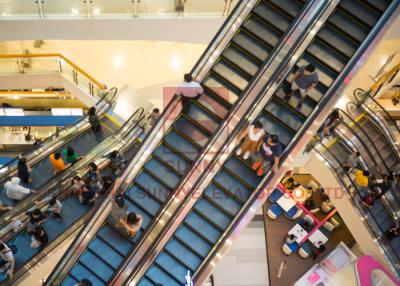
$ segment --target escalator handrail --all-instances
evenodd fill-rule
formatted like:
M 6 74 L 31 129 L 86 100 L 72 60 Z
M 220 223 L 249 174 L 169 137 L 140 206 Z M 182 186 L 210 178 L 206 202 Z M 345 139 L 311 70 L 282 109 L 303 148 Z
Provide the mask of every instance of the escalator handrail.
M 136 129 L 140 124 L 146 117 L 143 108 L 138 108 L 126 122 L 129 122 L 134 119 L 138 111 L 141 111 L 139 117 L 138 121 L 132 122 L 133 126 L 128 128 L 123 134 L 119 134 L 119 136 L 113 136 L 114 140 L 112 145 L 114 145 L 117 140 L 123 141 L 123 144 L 121 148 L 123 151 L 128 145 L 132 145 L 137 138 L 133 138 L 131 132 Z M 10 285 L 30 269 L 44 257 L 42 256 L 47 254 L 40 252 L 32 257 L 26 262 L 24 266 L 19 269 L 17 273 L 16 272 L 11 280 L 7 280 L 5 285 Z M 68 237 L 70 228 L 74 226 L 76 223 L 73 224 L 55 239 L 48 244 L 45 249 L 41 250 L 46 252 L 50 251 L 56 247 Z M 73 176 L 70 176 L 64 180 L 66 180 L 66 184 L 60 183 L 63 189 L 57 189 L 57 187 L 51 192 L 52 194 L 56 193 L 58 195 L 68 193 L 70 188 L 70 182 Z M 83 170 L 84 173 L 87 168 L 89 161 L 86 165 L 78 167 L 80 168 L 74 171 L 75 174 L 80 172 Z M 105 149 L 102 153 L 97 154 L 94 156 L 100 158 L 111 151 L 109 149 Z M 106 168 L 111 161 L 106 159 L 101 163 L 106 165 L 98 166 L 102 169 Z M 8 241 L 14 237 L 17 233 L 13 233 L 6 238 L 2 237 L 1 238 L 2 241 Z M 90 220 L 91 214 L 95 212 L 95 209 L 91 209 L 85 216 L 86 220 Z M 48 204 L 43 201 L 41 205 L 33 205 L 37 208 L 43 209 L 43 207 Z M 98 205 L 101 205 L 101 202 L 107 198 L 104 196 Z M 79 221 L 82 221 L 81 226 L 84 222 L 82 217 Z M 48 196 L 50 194 L 46 194 L 46 196 L 42 196 L 40 199 Z M 21 228 L 19 232 L 24 230 L 26 228 Z M 121 132 L 124 127 L 123 126 L 120 128 Z M 40 259 L 36 258 L 40 254 Z M 36 262 L 31 263 L 33 259 Z M 127 137 L 127 140 L 122 140 Z M 49 246 L 51 248 L 49 251 Z
M 48 196 L 49 189 L 44 191 L 41 191 L 26 197 L 26 198 L 18 203 L 13 209 L 6 212 L 0 217 L 0 230 L 6 227 L 14 217 L 17 217 L 28 210 L 34 206 L 34 202 L 40 200 Z M 141 107 L 136 109 L 134 113 L 130 117 L 119 129 L 117 133 L 110 137 L 108 141 L 115 140 L 127 132 L 124 129 L 127 125 L 135 116 L 139 115 L 139 118 L 145 117 L 144 108 Z M 71 177 L 75 171 L 71 169 L 74 166 L 72 166 L 63 172 L 59 173 L 42 184 L 37 190 L 42 190 L 50 182 L 56 182 L 63 178 L 69 174 L 71 175 L 67 177 Z M 131 127 L 133 128 L 137 127 L 141 120 L 139 120 Z M 123 134 L 118 134 L 121 132 Z
M 359 203 L 350 192 L 348 192 L 354 206 L 357 207 L 359 213 L 363 218 L 368 228 L 370 233 L 375 236 L 378 243 L 380 249 L 385 253 L 388 260 L 392 262 L 393 267 L 398 271 L 400 271 L 400 268 L 396 265 L 398 265 L 400 258 L 394 253 L 396 253 L 391 246 L 389 246 L 393 254 L 389 255 L 385 246 L 381 241 L 379 236 L 375 233 L 371 227 L 368 222 L 368 216 L 372 218 L 376 225 L 381 231 L 383 233 L 382 229 L 381 229 L 379 224 L 376 220 L 374 214 L 373 216 L 368 208 L 366 211 L 369 215 L 365 215 L 365 210 L 363 210 L 358 207 Z M 333 166 L 329 159 L 320 151 L 316 148 L 314 148 L 315 152 L 319 155 L 325 160 L 336 175 L 341 184 L 343 189 L 347 189 L 346 183 L 344 182 L 342 177 L 339 173 L 337 169 Z M 331 152 L 327 146 L 326 146 L 320 141 L 319 143 L 340 166 L 342 166 L 340 162 L 335 155 Z M 349 174 L 343 169 L 343 173 L 345 174 L 349 181 L 352 185 L 353 189 L 357 192 L 358 196 L 361 196 L 353 180 Z M 393 262 L 393 255 L 398 261 Z
M 108 213 L 108 209 L 110 206 L 111 199 L 109 195 L 98 208 L 92 217 L 79 232 L 75 239 L 70 245 L 56 265 L 50 275 L 47 277 L 44 285 L 54 285 L 54 280 L 58 280 L 60 282 L 64 279 L 69 272 L 71 268 L 79 258 L 89 242 L 84 242 L 89 237 L 94 238 L 94 235 L 101 226 L 103 222 L 102 217 L 103 216 Z M 138 149 L 139 151 L 144 146 L 145 142 L 156 137 L 155 133 L 163 127 L 163 122 L 167 121 L 177 106 L 180 102 L 180 95 L 174 95 L 165 108 L 152 129 L 146 134 L 144 139 L 142 140 Z M 129 183 L 125 181 L 127 176 L 130 172 L 129 168 L 132 163 L 130 163 L 125 170 L 121 177 L 122 184 L 117 188 L 123 188 L 122 185 L 129 185 Z M 160 124 L 161 126 L 157 128 Z
M 400 128 L 396 123 L 396 118 L 395 120 L 386 109 L 380 104 L 378 100 L 377 100 L 368 92 L 364 92 L 364 96 L 365 94 L 371 101 L 379 107 L 386 116 L 385 121 L 387 117 L 394 125 L 397 130 L 397 131 L 400 135 Z M 371 112 L 376 114 L 378 112 L 374 112 L 368 105 L 365 100 L 360 100 L 354 93 L 354 97 L 358 103 L 372 111 Z
M 345 115 L 348 120 L 353 124 L 359 128 L 359 129 L 367 139 L 368 139 L 375 150 L 377 155 L 381 160 L 383 164 L 386 169 L 386 171 L 390 171 L 390 170 L 384 159 L 374 143 L 368 134 L 361 125 L 357 122 L 345 111 L 341 109 L 338 109 L 341 113 Z M 367 147 L 365 143 L 360 137 L 353 129 L 354 128 L 350 127 L 342 118 L 340 120 L 347 128 L 358 140 L 363 146 L 366 151 L 374 162 L 377 167 L 381 164 L 378 164 L 371 152 L 369 148 Z
M 378 42 L 374 38 L 381 32 L 381 28 L 385 26 L 386 22 L 392 17 L 393 12 L 399 7 L 399 1 L 391 3 L 369 34 L 346 65 L 335 81 L 331 85 L 326 93 L 310 115 L 295 137 L 291 141 L 282 155 L 281 163 L 288 157 L 301 138 L 300 134 L 309 128 L 317 115 L 329 101 L 330 97 L 334 95 L 358 61 L 365 52 L 373 47 Z M 267 187 L 269 182 L 272 177 L 272 172 L 270 171 L 265 176 L 263 182 L 261 183 L 262 187 L 255 190 L 251 197 L 242 208 L 236 217 L 219 240 L 217 245 L 203 261 L 201 265 L 193 276 L 194 280 L 196 284 L 196 278 L 204 269 L 207 262 L 213 259 L 229 237 L 233 234 L 234 231 L 251 207 L 257 200 L 262 191 Z
M 279 43 L 274 49 L 271 54 L 279 52 L 285 44 L 287 40 L 293 32 L 298 23 L 302 21 L 305 17 L 308 12 L 314 7 L 314 3 L 310 0 L 307 5 L 304 5 L 298 15 L 295 17 L 285 33 Z M 273 61 L 274 55 L 263 64 L 264 68 L 259 70 L 252 80 L 252 83 L 242 92 L 245 94 L 253 87 L 262 73 L 267 67 L 269 62 Z M 276 70 L 271 78 L 273 77 L 275 78 L 282 77 L 280 74 L 283 68 L 292 58 L 292 55 L 289 51 L 285 56 L 285 58 L 281 61 L 285 64 L 281 64 L 280 68 Z M 243 122 L 247 122 L 246 118 L 242 118 L 241 121 L 233 130 L 229 130 L 230 138 L 227 138 L 226 141 L 236 138 L 237 134 L 243 127 Z M 152 223 L 147 229 L 153 229 L 157 224 L 158 218 L 161 217 L 162 213 L 158 213 Z M 162 211 L 167 212 L 169 206 L 175 199 L 170 199 L 163 206 L 161 209 Z M 265 93 L 265 89 L 268 89 L 269 85 L 260 91 L 256 93 L 256 98 L 262 98 L 263 94 Z M 307 36 L 308 29 L 304 29 L 299 37 L 302 39 Z M 182 204 L 174 213 L 171 217 L 175 217 L 180 211 L 185 204 Z M 220 154 L 224 147 L 223 145 L 218 152 L 212 151 L 216 154 Z M 318 8 L 322 12 L 326 7 L 322 5 Z M 146 237 L 141 239 L 139 243 L 141 244 L 146 241 Z M 211 139 L 208 145 L 212 146 L 213 142 L 213 139 Z M 155 245 L 162 235 L 161 233 L 156 240 Z M 122 266 L 118 272 L 124 272 Z M 218 132 L 214 133 L 213 137 L 219 134 Z M 211 167 L 209 167 L 203 172 L 207 172 Z M 148 236 L 150 232 L 146 230 L 146 235 Z M 232 111 L 230 113 L 234 117 L 234 112 Z M 215 158 L 211 161 L 214 163 L 216 159 Z M 116 273 L 113 277 L 119 276 Z M 176 189 L 177 190 L 181 189 L 178 186 Z M 151 252 L 151 248 L 146 251 Z M 207 151 L 203 151 L 202 153 L 207 153 Z M 192 166 L 192 170 L 197 168 L 193 167 Z M 184 175 L 184 179 L 185 178 L 188 174 Z M 196 190 L 195 186 L 192 190 Z M 198 161 L 198 158 L 193 161 Z M 142 259 L 145 259 L 147 255 L 143 255 L 146 256 Z M 299 44 L 295 47 L 298 48 Z M 317 15 L 313 19 L 318 16 L 318 12 Z M 240 106 L 241 103 L 237 104 Z
M 61 132 L 70 128 L 74 128 L 80 123 L 85 121 L 88 116 L 86 113 L 85 115 L 79 118 L 71 123 L 56 131 L 56 133 L 49 137 L 39 144 L 33 149 L 26 152 L 19 156 L 25 157 L 34 152 L 41 147 L 50 142 L 57 139 L 58 141 L 66 138 L 57 138 Z M 16 163 L 19 159 L 19 157 L 16 157 L 10 161 L 6 164 L 2 165 L 0 169 L 5 170 L 7 167 L 7 171 L 0 175 L 0 184 L 4 184 L 9 178 L 9 174 L 15 170 L 15 168 L 11 168 L 11 165 L 16 165 Z M 114 99 L 117 92 L 117 88 L 113 87 L 105 94 L 102 97 L 96 104 L 96 106 L 100 106 L 103 102 L 110 104 Z M 76 132 L 72 132 L 66 135 L 69 137 L 74 136 Z M 112 95 L 109 100 L 108 98 L 112 91 Z M 103 110 L 100 108 L 99 112 Z

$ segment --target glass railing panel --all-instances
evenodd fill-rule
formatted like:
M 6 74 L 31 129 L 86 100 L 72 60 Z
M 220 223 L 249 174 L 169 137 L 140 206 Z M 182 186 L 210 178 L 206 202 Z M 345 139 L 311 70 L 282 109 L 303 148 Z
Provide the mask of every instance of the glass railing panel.
M 3 17 L 38 17 L 38 7 L 34 0 L 13 0 L 11 1 L 0 1 L 0 16 Z
M 208 15 L 222 16 L 224 11 L 224 9 L 228 9 L 228 6 L 230 2 L 230 0 L 224 1 L 226 0 L 189 0 L 185 3 L 184 8 L 184 15 L 187 16 L 210 16 Z M 232 5 L 230 11 L 238 1 L 236 0 L 235 3 L 230 4 Z
M 104 0 L 96 0 L 92 2 L 91 11 L 91 15 L 94 17 L 98 17 L 121 16 L 132 16 L 133 14 L 134 1 L 130 0 L 120 0 L 116 1 Z
M 42 7 L 44 14 L 46 18 L 69 17 L 86 17 L 87 13 L 87 4 L 82 0 L 42 0 Z M 108 1 L 111 2 L 119 2 L 117 1 Z
M 18 59 L 14 58 L 0 58 L 0 75 L 2 75 L 20 73 L 20 67 L 19 69 Z
M 141 1 L 138 7 L 138 15 L 141 16 L 175 16 L 178 14 L 176 2 L 179 2 L 176 0 L 143 0 L 145 1 Z
M 77 81 L 76 84 L 82 89 L 86 92 L 90 94 L 92 94 L 91 91 L 91 87 L 90 89 L 91 84 L 89 80 L 79 74 L 78 73 L 76 77 Z
M 54 57 L 39 57 L 37 58 L 27 58 L 21 59 L 22 65 L 22 66 L 24 73 L 31 73 L 29 74 L 38 73 L 50 73 L 59 72 L 58 58 Z

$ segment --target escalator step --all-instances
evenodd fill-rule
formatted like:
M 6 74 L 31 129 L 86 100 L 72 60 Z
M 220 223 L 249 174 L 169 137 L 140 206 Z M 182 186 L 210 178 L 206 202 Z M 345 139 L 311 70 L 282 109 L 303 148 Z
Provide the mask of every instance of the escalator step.
M 223 58 L 213 66 L 213 70 L 224 78 L 228 80 L 231 85 L 236 87 L 237 89 L 244 90 L 247 86 L 250 79 L 249 77 L 242 73 L 233 66 L 228 64 L 228 63 L 223 61 Z
M 202 255 L 202 258 L 206 257 L 207 253 L 211 250 L 211 245 L 192 231 L 191 229 L 184 224 L 178 228 L 178 229 L 174 235 L 175 236 L 188 245 L 190 245 L 193 249 L 197 251 L 197 254 Z
M 259 41 L 253 38 L 248 34 L 242 30 L 240 30 L 238 34 L 233 37 L 232 41 L 245 50 L 254 56 L 261 62 L 265 61 L 272 50 L 273 49 L 269 46 L 265 45 Z
M 169 198 L 170 191 L 145 172 L 141 172 L 135 179 L 135 181 L 147 192 L 145 193 L 150 193 L 153 197 L 159 200 L 162 202 Z
M 193 160 L 197 157 L 198 153 L 198 149 L 192 144 L 190 143 L 176 132 L 172 130 L 172 131 L 169 132 L 165 138 L 166 142 L 171 145 L 178 150 L 178 151 L 191 160 Z
M 185 160 L 171 149 L 164 144 L 160 144 L 154 152 L 154 154 L 160 158 L 165 162 L 166 162 L 172 167 L 179 173 L 182 175 L 185 174 L 185 173 L 189 166 L 186 160 Z
M 109 281 L 109 280 L 112 276 L 115 270 L 105 263 L 95 255 L 89 251 L 87 251 L 80 257 L 79 262 L 89 269 L 93 269 L 98 276 L 104 281 Z
M 167 244 L 165 248 L 176 257 L 187 264 L 188 268 L 192 269 L 196 269 L 201 263 L 202 261 L 200 257 L 178 241 L 179 240 L 173 239 L 167 243 Z
M 144 209 L 150 214 L 154 216 L 155 216 L 162 206 L 160 203 L 149 195 L 143 192 L 138 192 L 139 189 L 136 187 L 134 187 L 129 190 L 126 194 L 129 198 L 131 200 L 136 204 Z
M 196 203 L 194 207 L 194 209 L 198 210 L 202 215 L 215 224 L 222 230 L 226 229 L 226 228 L 229 224 L 231 220 L 231 218 L 216 207 L 211 203 L 205 199 L 202 199 Z
M 204 85 L 210 89 L 222 99 L 224 100 L 228 99 L 229 100 L 229 104 L 234 104 L 238 99 L 241 93 L 236 90 L 234 90 L 232 86 L 228 87 L 226 83 L 221 80 L 221 79 L 216 77 L 215 74 L 212 73 L 208 75 L 204 81 Z
M 157 265 L 165 271 L 163 272 L 169 273 L 169 275 L 173 276 L 177 281 L 181 281 L 184 282 L 185 280 L 185 276 L 188 270 L 187 267 L 171 256 L 165 251 L 164 251 L 157 257 L 156 261 Z
M 221 102 L 221 98 L 216 98 L 212 93 L 207 90 L 205 90 L 198 100 L 203 106 L 207 108 L 212 112 L 217 115 L 220 119 L 224 119 L 226 116 L 229 110 L 229 106 L 227 105 L 229 101 L 229 93 L 226 94 L 226 98 L 223 98 L 223 102 Z
M 139 286 L 155 286 L 156 284 L 151 281 L 146 277 L 143 277 L 140 281 L 138 285 Z M 163 284 L 158 284 L 161 285 Z
M 215 243 L 221 234 L 221 232 L 209 223 L 203 218 L 193 211 L 192 210 L 185 220 L 185 222 L 189 225 L 194 229 L 200 233 L 211 242 Z
M 62 282 L 61 286 L 71 286 L 75 285 L 79 283 L 79 281 L 75 279 L 71 276 L 67 276 L 67 278 Z
M 159 161 L 154 158 L 151 158 L 144 166 L 144 168 L 150 172 L 157 180 L 164 183 L 169 187 L 174 190 L 180 180 L 180 177 L 175 174 L 174 172 L 164 165 Z
M 80 281 L 80 280 L 85 279 L 85 278 L 90 280 L 93 284 L 94 285 L 99 285 L 99 286 L 108 284 L 105 282 L 107 281 L 103 281 L 98 278 L 94 273 L 89 271 L 82 265 L 78 263 L 72 268 L 71 273 L 72 277 L 73 276 Z
M 263 125 L 265 130 L 270 134 L 275 134 L 279 135 L 279 139 L 281 143 L 285 145 L 289 144 L 289 143 L 294 135 L 294 134 L 284 127 L 278 123 L 270 116 L 264 113 L 257 119 L 257 120 L 261 122 Z M 293 95 L 291 99 L 292 101 L 294 96 Z
M 212 134 L 218 128 L 219 122 L 216 118 L 212 116 L 207 112 L 201 108 L 196 104 L 193 104 L 190 109 L 188 113 L 189 118 L 190 117 L 196 122 L 203 128 Z
M 307 49 L 312 55 L 318 59 L 318 60 L 323 61 L 336 71 L 339 74 L 346 64 L 348 60 L 348 58 L 346 58 L 332 49 L 328 46 L 327 45 L 323 45 L 322 42 L 318 41 L 314 41 Z
M 110 266 L 114 267 L 116 270 L 124 258 L 107 244 L 103 241 L 100 239 L 96 239 L 96 238 L 88 245 L 88 249 L 94 253 L 99 257 L 110 264 Z
M 157 266 L 153 264 L 149 269 L 146 274 L 146 276 L 151 277 L 151 280 L 162 285 L 175 286 L 182 286 L 184 282 L 184 279 L 182 283 L 179 283 L 174 279 L 167 274 L 160 268 Z M 142 286 L 141 282 L 140 284 L 139 282 L 139 286 Z
M 234 156 L 230 156 L 228 160 L 225 162 L 224 167 L 241 179 L 250 186 L 255 189 L 257 187 L 261 180 L 251 168 L 243 163 L 242 161 Z
M 183 115 L 182 115 L 174 122 L 173 127 L 178 130 L 182 133 L 188 138 L 190 138 L 190 140 L 184 139 L 197 149 L 198 149 L 198 146 L 195 146 L 196 142 L 200 147 L 204 147 L 204 145 L 208 142 L 209 138 L 209 134 L 206 134 L 205 131 L 200 128 Z M 191 156 L 187 156 L 186 152 L 179 155 L 181 155 L 185 156 L 187 158 L 191 158 Z M 189 111 L 192 112 L 192 107 L 196 105 L 194 103 Z M 210 125 L 210 123 L 206 124 Z
M 243 202 L 244 202 L 248 199 L 252 192 L 251 190 L 250 190 L 245 186 L 230 175 L 225 171 L 222 168 L 214 178 L 214 181 L 221 186 L 227 191 L 237 197 Z
M 317 35 L 318 38 L 321 39 L 340 52 L 349 58 L 352 56 L 358 47 L 358 43 L 354 41 L 345 36 L 345 35 L 338 30 L 332 25 L 328 23 L 323 27 Z
M 364 40 L 368 33 L 368 29 L 359 25 L 352 19 L 346 15 L 342 12 L 336 10 L 331 17 L 327 20 L 334 25 L 339 29 L 360 43 Z
M 363 2 L 365 2 L 369 5 L 370 5 L 375 8 L 376 8 L 381 11 L 379 12 L 384 12 L 388 6 L 389 6 L 392 1 L 390 0 L 363 0 Z
M 254 60 L 252 59 L 243 52 L 235 45 L 230 44 L 226 50 L 222 53 L 222 56 L 226 58 L 240 67 L 249 74 L 253 76 L 256 74 L 259 68 L 258 63 Z
M 132 247 L 132 243 L 124 237 L 118 232 L 113 229 L 112 227 L 107 224 L 105 224 L 100 230 L 98 233 L 99 237 L 106 241 L 111 245 L 120 253 L 123 255 L 127 255 L 130 251 Z
M 302 125 L 303 121 L 304 123 L 304 118 L 297 114 L 292 112 L 288 109 L 283 106 L 279 101 L 275 100 L 271 100 L 267 105 L 265 109 L 267 111 L 274 116 L 280 119 L 284 122 L 293 130 L 299 130 Z
M 231 214 L 232 216 L 236 214 L 240 209 L 242 205 L 236 200 L 220 189 L 215 186 L 215 185 L 211 184 L 207 188 L 206 187 L 205 194 L 209 200 L 212 200 L 227 212 Z
M 262 23 L 255 17 L 251 15 L 244 23 L 242 26 L 258 37 L 258 38 L 262 40 L 268 45 L 271 47 L 275 47 L 278 43 L 281 36 L 281 35 L 276 32 L 271 30 L 270 27 L 268 27 Z
M 350 14 L 354 15 L 357 19 L 357 21 L 361 22 L 369 26 L 370 28 L 373 27 L 380 17 L 380 13 L 377 11 L 372 10 L 367 7 L 369 6 L 363 5 L 361 1 L 347 0 L 342 0 L 340 3 L 340 7 L 347 11 Z
M 263 18 L 264 20 L 272 25 L 277 29 L 283 34 L 288 28 L 290 24 L 291 19 L 287 19 L 287 15 L 283 14 L 280 10 L 275 9 L 275 7 L 267 2 L 260 2 L 260 3 L 252 12 Z
M 302 7 L 303 3 L 299 3 L 299 1 L 287 0 L 264 0 L 267 2 L 272 3 L 277 7 L 278 7 L 283 11 L 289 15 L 293 18 L 297 16 L 300 11 Z

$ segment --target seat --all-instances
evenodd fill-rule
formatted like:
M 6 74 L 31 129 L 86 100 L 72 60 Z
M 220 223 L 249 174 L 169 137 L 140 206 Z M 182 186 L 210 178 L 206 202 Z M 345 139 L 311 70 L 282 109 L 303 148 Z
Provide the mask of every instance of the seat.
M 332 203 L 329 201 L 324 201 L 323 203 L 322 201 L 321 208 L 322 212 L 326 214 L 330 213 L 334 207 Z
M 341 224 L 338 218 L 334 216 L 330 218 L 329 221 L 335 228 L 339 227 Z
M 329 233 L 333 231 L 335 227 L 333 224 L 327 221 L 327 222 L 324 223 L 323 228 L 325 228 L 328 232 L 329 230 Z
M 303 218 L 303 220 L 307 222 L 308 224 L 312 225 L 314 222 L 314 220 L 310 215 L 306 214 Z
M 297 206 L 293 206 L 289 211 L 285 213 L 285 216 L 290 219 L 294 220 L 298 218 L 302 215 L 303 211 L 303 210 L 298 208 Z
M 282 246 L 282 251 L 287 255 L 289 255 L 294 252 L 297 251 L 297 250 L 299 246 L 300 245 L 296 242 L 291 243 L 287 243 L 285 242 Z
M 299 256 L 303 258 L 307 258 L 311 256 L 312 254 L 313 247 L 311 243 L 307 241 L 302 245 L 301 246 L 298 251 Z
M 309 182 L 307 187 L 312 188 L 312 189 L 314 193 L 317 189 L 318 190 L 319 187 L 318 184 L 314 181 L 313 180 Z
M 268 217 L 273 220 L 278 218 L 283 213 L 283 209 L 277 204 L 272 204 L 268 210 L 267 213 Z
M 281 197 L 282 197 L 283 193 L 280 189 L 276 188 L 270 195 L 269 198 L 268 198 L 271 203 L 276 203 L 277 200 Z

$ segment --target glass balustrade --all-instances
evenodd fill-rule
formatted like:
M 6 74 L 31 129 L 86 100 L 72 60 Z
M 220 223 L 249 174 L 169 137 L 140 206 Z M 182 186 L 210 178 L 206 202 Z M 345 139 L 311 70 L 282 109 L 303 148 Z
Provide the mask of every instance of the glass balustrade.
M 158 17 L 220 17 L 227 16 L 232 10 L 239 0 L 111 0 L 11 0 L 9 1 L 0 1 L 0 19 L 33 18 L 51 19 L 68 18 L 118 18 L 147 17 L 151 18 Z

